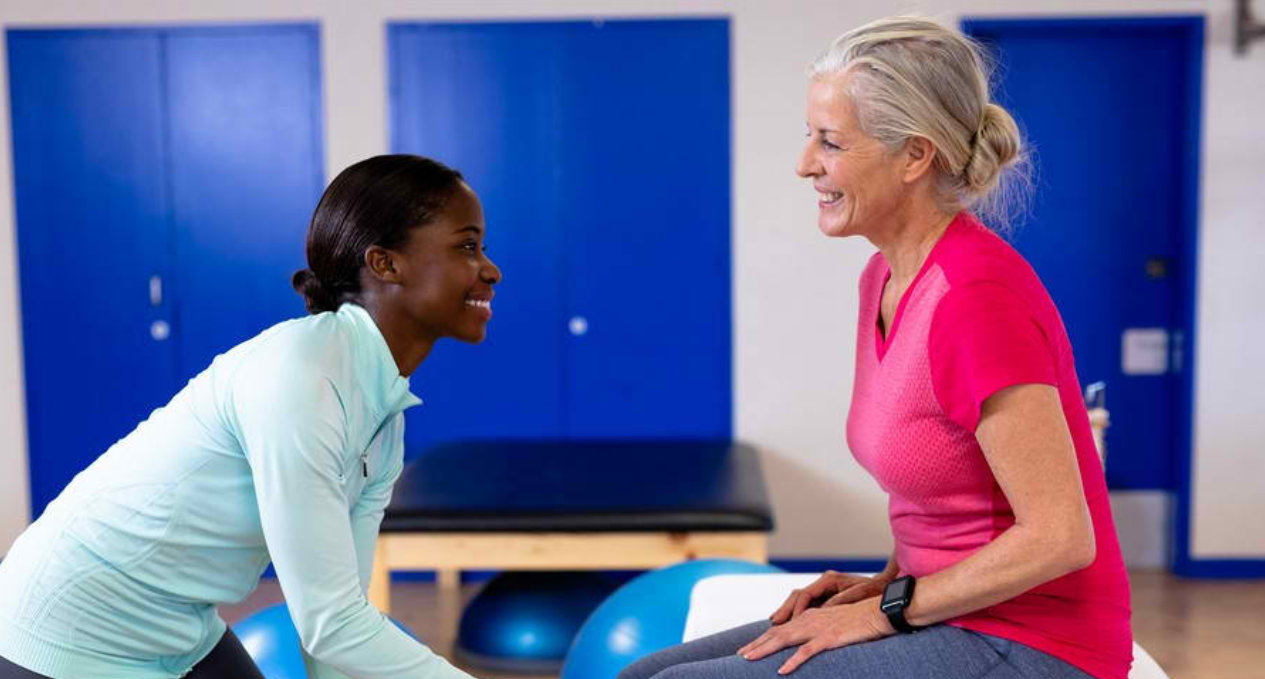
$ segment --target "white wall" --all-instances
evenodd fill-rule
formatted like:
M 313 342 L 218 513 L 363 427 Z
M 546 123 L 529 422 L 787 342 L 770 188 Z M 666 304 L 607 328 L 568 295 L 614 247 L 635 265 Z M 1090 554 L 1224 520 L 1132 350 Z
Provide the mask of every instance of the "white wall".
M 1246 57 L 1234 56 L 1231 1 L 1213 3 L 1217 11 L 1210 17 L 1206 55 L 1199 300 L 1197 333 L 1195 462 L 1193 472 L 1192 556 L 1206 558 L 1265 557 L 1265 389 L 1265 268 L 1261 259 L 1265 256 L 1265 40 L 1258 40 Z M 1258 20 L 1265 20 L 1265 2 L 1253 2 Z
M 884 496 L 847 454 L 842 435 L 852 380 L 857 277 L 872 248 L 862 241 L 827 241 L 815 228 L 815 196 L 792 172 L 803 129 L 804 65 L 839 32 L 892 11 L 892 3 L 875 0 L 727 0 L 563 0 L 298 2 L 246 0 L 194 3 L 130 0 L 91 4 L 58 0 L 6 0 L 0 14 L 4 26 L 118 24 L 315 19 L 322 21 L 327 129 L 327 176 L 360 158 L 387 150 L 384 22 L 396 19 L 707 15 L 730 15 L 733 27 L 733 209 L 735 434 L 763 449 L 779 524 L 771 548 L 779 557 L 882 556 L 890 549 Z M 1024 4 L 1025 14 L 1207 13 L 1211 23 L 1206 96 L 1201 321 L 1196 517 L 1198 555 L 1229 553 L 1265 557 L 1265 531 L 1245 543 L 1231 527 L 1264 513 L 1265 418 L 1255 417 L 1264 399 L 1247 390 L 1265 380 L 1265 324 L 1265 268 L 1247 258 L 1265 251 L 1264 145 L 1259 124 L 1265 94 L 1245 84 L 1265 82 L 1265 43 L 1246 60 L 1232 58 L 1227 40 L 1231 0 L 1038 0 Z M 25 448 L 15 264 L 7 86 L 0 97 L 0 215 L 0 553 L 26 523 Z M 998 0 L 945 0 L 902 5 L 953 22 L 962 14 L 1014 15 L 1014 3 Z M 8 71 L 0 49 L 0 75 Z

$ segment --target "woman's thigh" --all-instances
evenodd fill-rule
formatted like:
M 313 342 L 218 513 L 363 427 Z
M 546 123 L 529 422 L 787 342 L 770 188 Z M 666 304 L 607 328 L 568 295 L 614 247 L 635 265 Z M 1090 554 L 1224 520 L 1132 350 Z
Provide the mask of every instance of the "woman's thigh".
M 1088 675 L 1057 659 L 1014 642 L 940 624 L 914 635 L 900 635 L 823 652 L 803 664 L 791 675 L 797 679 L 1009 679 L 1088 679 Z M 735 655 L 740 643 L 730 654 L 706 659 L 698 658 L 663 668 L 656 674 L 646 675 L 655 679 L 780 679 L 777 670 L 797 651 L 796 647 L 789 648 L 757 661 L 748 661 Z
M 633 663 L 619 674 L 617 679 L 648 679 L 666 668 L 683 664 L 732 656 L 736 656 L 738 650 L 767 630 L 770 626 L 769 621 L 758 621 L 662 650 L 644 657 Z
M 265 679 L 239 640 L 231 630 L 227 630 L 221 639 L 208 655 L 196 664 L 183 679 Z

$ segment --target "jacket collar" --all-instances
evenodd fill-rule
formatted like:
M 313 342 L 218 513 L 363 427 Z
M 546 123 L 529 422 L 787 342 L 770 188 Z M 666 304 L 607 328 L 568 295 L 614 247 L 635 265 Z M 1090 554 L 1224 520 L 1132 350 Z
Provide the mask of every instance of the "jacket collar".
M 393 415 L 413 406 L 421 404 L 421 400 L 411 392 L 409 378 L 400 375 L 396 362 L 382 333 L 369 313 L 362 307 L 353 303 L 344 303 L 336 312 L 340 322 L 350 328 L 355 338 L 355 353 L 358 371 L 363 379 L 366 397 L 371 405 L 385 416 Z

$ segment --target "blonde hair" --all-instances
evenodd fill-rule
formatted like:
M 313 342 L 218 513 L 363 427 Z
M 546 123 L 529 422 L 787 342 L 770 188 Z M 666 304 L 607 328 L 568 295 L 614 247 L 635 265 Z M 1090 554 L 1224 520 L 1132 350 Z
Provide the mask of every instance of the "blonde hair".
M 935 146 L 938 199 L 945 210 L 970 209 L 995 228 L 1008 228 L 1013 218 L 1025 212 L 1031 187 L 1027 150 L 1015 121 L 1005 109 L 991 101 L 989 81 L 992 66 L 983 48 L 968 36 L 923 17 L 899 16 L 876 21 L 843 34 L 810 67 L 809 76 L 815 79 L 834 74 L 848 74 L 848 93 L 855 104 L 861 129 L 894 151 L 911 137 L 925 137 Z

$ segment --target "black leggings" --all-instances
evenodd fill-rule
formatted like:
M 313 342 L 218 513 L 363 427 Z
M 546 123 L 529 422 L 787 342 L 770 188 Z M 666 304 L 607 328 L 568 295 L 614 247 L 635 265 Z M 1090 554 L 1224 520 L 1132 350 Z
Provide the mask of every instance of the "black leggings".
M 233 632 L 229 629 L 209 654 L 194 666 L 184 679 L 265 679 Z M 0 657 L 0 679 L 50 679 L 42 675 L 32 672 Z

